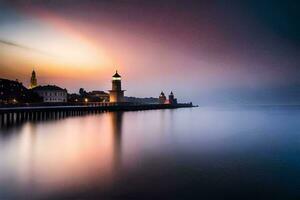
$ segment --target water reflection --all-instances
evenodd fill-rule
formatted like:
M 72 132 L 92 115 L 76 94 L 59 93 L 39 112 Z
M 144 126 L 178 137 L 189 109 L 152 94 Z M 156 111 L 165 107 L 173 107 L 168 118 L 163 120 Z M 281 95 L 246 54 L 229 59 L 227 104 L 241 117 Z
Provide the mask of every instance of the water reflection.
M 65 119 L 60 121 L 53 121 L 45 123 L 33 122 L 29 122 L 16 129 L 1 130 L 0 149 L 1 154 L 0 161 L 0 188 L 7 188 L 7 190 L 14 190 L 18 187 L 18 193 L 13 193 L 0 189 L 0 197 L 4 195 L 29 195 L 33 194 L 37 196 L 41 195 L 50 194 L 54 192 L 82 189 L 96 182 L 104 187 L 111 182 L 114 171 L 121 164 L 122 148 L 122 113 L 108 113 L 99 115 Z
M 3 130 L 7 129 L 8 130 L 15 127 L 20 126 L 29 121 L 33 122 L 44 121 L 59 120 L 68 117 L 74 117 L 86 115 L 102 113 L 104 111 L 98 110 L 54 110 L 50 111 L 44 110 L 35 110 L 35 111 L 28 109 L 29 110 L 26 109 L 22 110 L 22 109 L 18 111 L 12 111 L 5 112 L 5 111 L 0 113 L 0 129 L 4 129 Z
M 119 169 L 121 167 L 122 163 L 122 122 L 123 112 L 115 112 L 110 114 L 111 119 L 111 123 L 113 139 L 114 159 L 114 163 L 115 169 Z
M 299 199 L 300 173 L 299 155 L 300 149 L 300 137 L 299 110 L 289 109 L 284 108 L 276 110 L 258 108 L 252 109 L 230 109 L 208 108 L 194 109 L 186 109 L 128 112 L 115 112 L 65 118 L 58 120 L 26 122 L 19 126 L 15 126 L 8 129 L 0 129 L 0 199 L 7 199 L 15 197 L 21 199 L 43 198 L 64 199 L 113 199 L 117 198 L 138 199 L 146 198 L 155 199 L 210 199 L 215 197 L 219 199 L 238 197 L 243 200 L 245 196 L 254 199 L 273 199 L 277 197 L 283 199 Z

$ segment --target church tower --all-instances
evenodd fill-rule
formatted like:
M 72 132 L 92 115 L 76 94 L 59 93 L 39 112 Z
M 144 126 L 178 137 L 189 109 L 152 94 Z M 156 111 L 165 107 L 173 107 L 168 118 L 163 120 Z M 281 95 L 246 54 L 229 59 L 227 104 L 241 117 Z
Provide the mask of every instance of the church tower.
M 126 90 L 122 90 L 121 85 L 121 77 L 118 73 L 117 70 L 116 72 L 112 77 L 112 90 L 109 90 L 110 103 L 111 102 L 113 103 L 124 102 L 124 91 Z
M 35 71 L 33 69 L 31 77 L 30 84 L 29 88 L 31 89 L 37 86 L 37 80 Z

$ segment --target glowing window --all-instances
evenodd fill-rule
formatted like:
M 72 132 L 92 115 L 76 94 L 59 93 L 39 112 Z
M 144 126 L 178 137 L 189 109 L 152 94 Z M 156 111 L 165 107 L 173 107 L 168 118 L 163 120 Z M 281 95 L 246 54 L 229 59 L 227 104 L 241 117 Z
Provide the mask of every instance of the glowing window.
M 121 80 L 121 77 L 113 77 L 112 80 Z

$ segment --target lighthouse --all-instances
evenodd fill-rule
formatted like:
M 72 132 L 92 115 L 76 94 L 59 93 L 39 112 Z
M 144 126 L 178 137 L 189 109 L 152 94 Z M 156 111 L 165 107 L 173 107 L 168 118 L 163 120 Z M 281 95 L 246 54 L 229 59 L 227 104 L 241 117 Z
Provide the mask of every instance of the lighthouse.
M 112 77 L 112 90 L 109 90 L 109 94 L 110 100 L 111 103 L 115 103 L 124 102 L 124 91 L 126 90 L 122 90 L 121 85 L 121 77 L 118 73 L 117 70 L 116 72 Z

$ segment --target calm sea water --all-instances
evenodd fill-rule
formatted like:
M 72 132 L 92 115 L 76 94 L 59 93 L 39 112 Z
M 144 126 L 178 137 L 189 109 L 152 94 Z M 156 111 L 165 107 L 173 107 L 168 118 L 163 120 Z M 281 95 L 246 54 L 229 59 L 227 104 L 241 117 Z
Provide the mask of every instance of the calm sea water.
M 15 198 L 24 199 L 41 198 L 84 199 L 88 198 L 95 199 L 101 198 L 106 199 L 156 199 L 160 198 L 169 199 L 234 199 L 300 199 L 300 107 L 249 107 L 247 108 L 188 108 L 182 109 L 111 113 L 66 118 L 61 120 L 42 122 L 28 122 L 16 127 L 0 130 L 0 199 L 8 199 Z

